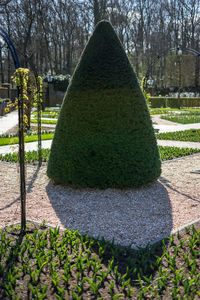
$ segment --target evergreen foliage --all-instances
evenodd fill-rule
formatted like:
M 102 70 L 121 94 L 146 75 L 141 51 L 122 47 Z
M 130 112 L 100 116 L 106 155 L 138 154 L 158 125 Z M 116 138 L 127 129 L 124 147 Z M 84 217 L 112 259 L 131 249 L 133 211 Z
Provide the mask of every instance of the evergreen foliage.
M 154 131 L 144 96 L 139 86 L 137 79 L 124 50 L 109 21 L 101 21 L 97 25 L 84 51 L 75 71 L 65 96 L 56 128 L 48 164 L 47 175 L 57 183 L 82 187 L 95 187 L 99 188 L 140 186 L 157 179 L 161 173 L 159 155 Z

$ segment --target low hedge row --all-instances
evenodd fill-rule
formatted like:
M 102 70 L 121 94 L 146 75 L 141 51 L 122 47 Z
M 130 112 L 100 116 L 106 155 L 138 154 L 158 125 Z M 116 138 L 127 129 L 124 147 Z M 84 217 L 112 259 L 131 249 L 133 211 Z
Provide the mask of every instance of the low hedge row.
M 165 97 L 152 97 L 149 99 L 151 104 L 151 108 L 161 108 L 161 107 L 165 108 L 169 107 L 171 108 L 190 107 L 200 107 L 200 98 L 195 97 L 193 98 L 189 98 L 185 97 L 181 98 Z
M 7 98 L 3 99 L 0 99 L 0 105 L 4 103 L 7 103 L 11 100 Z

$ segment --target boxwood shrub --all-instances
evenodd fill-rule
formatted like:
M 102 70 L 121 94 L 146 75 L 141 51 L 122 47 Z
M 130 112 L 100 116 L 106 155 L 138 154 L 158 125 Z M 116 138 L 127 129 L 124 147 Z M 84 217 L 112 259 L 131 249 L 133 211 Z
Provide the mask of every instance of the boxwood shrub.
M 74 73 L 64 99 L 55 132 L 47 168 L 47 173 L 56 183 L 81 187 L 95 187 L 99 188 L 140 186 L 157 179 L 161 171 L 161 164 L 155 136 L 145 98 L 139 86 L 138 81 L 125 52 L 111 24 L 107 21 L 101 21 L 97 25 L 83 53 Z
M 179 103 L 180 105 L 180 107 L 200 107 L 200 98 L 189 98 L 185 97 L 181 98 L 164 97 L 152 97 L 150 98 L 151 108 L 159 108 L 163 107 L 164 108 L 168 107 L 173 108 L 179 108 Z

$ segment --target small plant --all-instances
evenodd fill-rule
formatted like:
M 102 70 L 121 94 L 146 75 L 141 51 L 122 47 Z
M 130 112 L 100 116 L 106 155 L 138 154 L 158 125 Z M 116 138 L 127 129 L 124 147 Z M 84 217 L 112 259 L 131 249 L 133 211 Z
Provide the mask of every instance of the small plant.
M 13 235 L 13 229 L 0 230 L 0 287 L 2 299 L 24 299 L 28 294 L 30 299 L 46 299 L 50 298 L 65 299 L 102 299 L 106 298 L 117 299 L 133 298 L 138 299 L 164 298 L 168 295 L 175 299 L 194 299 L 199 297 L 200 278 L 199 269 L 199 245 L 200 233 L 195 226 L 187 228 L 180 233 L 171 237 L 166 241 L 134 251 L 124 247 L 116 246 L 109 242 L 92 239 L 81 235 L 76 231 L 66 230 L 62 232 L 59 228 L 44 228 L 39 226 L 19 239 L 17 235 Z M 100 250 L 101 258 L 98 253 L 101 246 L 105 250 L 104 255 Z M 183 238 L 186 247 L 181 247 L 180 242 Z M 76 246 L 79 241 L 79 247 Z M 65 253 L 63 260 L 61 259 Z
M 46 221 L 47 220 L 43 220 L 41 224 L 40 223 L 40 228 L 43 229 L 47 228 Z

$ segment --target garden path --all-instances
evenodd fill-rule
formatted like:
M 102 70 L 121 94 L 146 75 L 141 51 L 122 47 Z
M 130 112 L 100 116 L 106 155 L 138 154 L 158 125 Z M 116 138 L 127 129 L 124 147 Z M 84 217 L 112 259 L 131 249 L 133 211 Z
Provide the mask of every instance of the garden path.
M 183 124 L 177 123 L 167 120 L 161 119 L 161 116 L 163 115 L 152 115 L 152 122 L 158 123 L 153 125 L 154 128 L 159 130 L 159 133 L 170 132 L 178 131 L 182 131 L 192 129 L 200 129 L 200 123 L 187 124 Z
M 0 134 L 4 134 L 5 133 L 13 127 L 17 125 L 18 123 L 18 111 L 16 110 L 13 111 L 3 116 L 0 116 Z
M 114 237 L 116 242 L 125 245 L 131 244 L 133 248 L 146 245 L 169 235 L 183 226 L 195 221 L 200 221 L 200 174 L 194 171 L 200 170 L 200 154 L 190 156 L 162 163 L 162 174 L 158 181 L 141 188 L 116 189 L 112 188 L 104 190 L 92 189 L 80 189 L 67 186 L 54 185 L 52 181 L 46 176 L 46 165 L 40 167 L 31 165 L 27 165 L 26 171 L 27 185 L 27 200 L 26 204 L 27 212 L 27 218 L 41 223 L 43 219 L 49 224 L 66 228 L 70 228 L 79 229 L 80 233 L 95 237 L 103 235 L 105 239 L 111 241 Z M 20 222 L 20 200 L 19 165 L 0 161 L 0 227 L 15 222 Z

